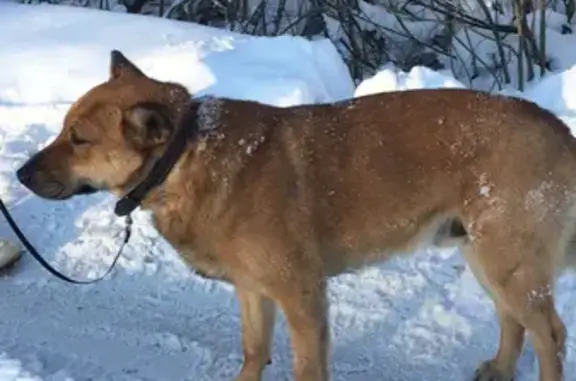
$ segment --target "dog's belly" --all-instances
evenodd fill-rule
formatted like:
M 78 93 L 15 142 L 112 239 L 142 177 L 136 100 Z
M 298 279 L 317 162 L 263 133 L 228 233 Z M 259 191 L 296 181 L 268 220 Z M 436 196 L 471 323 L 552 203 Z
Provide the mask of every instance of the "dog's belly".
M 457 245 L 466 238 L 467 234 L 458 220 L 446 215 L 439 214 L 430 217 L 415 219 L 402 226 L 396 224 L 392 230 L 385 224 L 370 224 L 368 228 L 360 225 L 347 229 L 336 236 L 327 244 L 322 244 L 322 254 L 325 271 L 329 277 L 348 271 L 388 260 L 392 257 L 400 255 L 409 255 L 421 247 L 436 246 L 450 246 Z

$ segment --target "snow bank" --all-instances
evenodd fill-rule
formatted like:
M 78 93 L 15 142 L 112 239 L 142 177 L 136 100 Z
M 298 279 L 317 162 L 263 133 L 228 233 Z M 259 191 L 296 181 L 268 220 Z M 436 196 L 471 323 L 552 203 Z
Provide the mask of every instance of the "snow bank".
M 36 6 L 0 3 L 0 38 L 2 70 L 0 74 L 0 102 L 12 104 L 26 104 L 54 102 L 69 103 L 92 86 L 106 79 L 110 49 L 120 49 L 148 74 L 162 80 L 178 81 L 186 86 L 194 93 L 204 93 L 262 101 L 283 106 L 299 103 L 334 101 L 353 96 L 354 86 L 345 65 L 329 40 L 310 41 L 294 37 L 252 37 L 200 25 L 163 19 L 61 6 L 41 5 Z
M 564 113 L 568 111 L 576 112 L 576 64 L 566 71 L 549 75 L 540 82 L 530 87 L 524 92 L 524 96 L 536 102 L 546 108 L 555 112 Z
M 398 91 L 413 89 L 438 88 L 465 88 L 465 86 L 450 74 L 434 71 L 426 67 L 415 67 L 409 72 L 401 71 L 390 64 L 385 66 L 373 76 L 362 81 L 357 87 L 354 95 L 357 97 L 381 92 Z M 567 70 L 559 73 L 550 74 L 541 81 L 531 85 L 522 93 L 510 88 L 503 89 L 499 93 L 509 96 L 522 97 L 533 101 L 541 106 L 554 112 L 564 119 L 576 116 L 576 69 L 576 64 Z
M 328 39 L 311 42 L 304 39 L 286 36 L 272 38 L 262 37 L 238 43 L 234 48 L 211 54 L 206 57 L 204 62 L 219 79 L 208 88 L 199 93 L 215 93 L 222 96 L 272 103 L 281 106 L 287 106 L 306 103 L 328 102 L 348 98 L 353 95 L 354 85 L 346 67 L 332 43 Z
M 574 136 L 576 136 L 576 64 L 569 69 L 560 73 L 550 74 L 542 80 L 528 88 L 525 92 L 520 95 L 537 103 L 543 107 L 553 112 L 567 124 Z
M 463 88 L 465 86 L 450 75 L 437 72 L 422 66 L 413 67 L 410 72 L 404 72 L 397 69 L 392 65 L 385 65 L 382 70 L 378 71 L 375 75 L 362 81 L 358 86 L 355 92 L 355 97 L 363 96 L 376 93 L 383 92 L 398 91 L 411 89 L 434 88 Z

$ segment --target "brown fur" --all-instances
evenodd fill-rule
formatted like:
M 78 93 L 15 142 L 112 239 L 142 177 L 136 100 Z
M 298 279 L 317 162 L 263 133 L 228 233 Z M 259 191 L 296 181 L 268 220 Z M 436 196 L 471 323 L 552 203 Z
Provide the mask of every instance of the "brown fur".
M 124 59 L 112 64 L 110 80 L 90 90 L 69 109 L 60 136 L 19 170 L 19 179 L 40 196 L 61 200 L 94 188 L 123 195 L 143 178 L 175 128 L 210 129 L 188 143 L 188 147 L 165 182 L 147 197 L 142 207 L 153 211 L 155 226 L 193 268 L 208 276 L 228 281 L 235 285 L 241 305 L 244 363 L 237 381 L 258 381 L 269 358 L 275 306 L 281 308 L 287 319 L 292 340 L 295 379 L 299 381 L 328 381 L 326 277 L 415 250 L 419 244 L 460 245 L 474 273 L 493 298 L 500 321 L 501 336 L 498 354 L 480 367 L 475 380 L 511 381 L 526 331 L 530 336 L 538 357 L 541 381 L 561 381 L 565 329 L 554 307 L 553 286 L 555 272 L 565 265 L 567 247 L 575 232 L 576 196 L 576 144 L 567 127 L 550 113 L 527 101 L 466 90 L 426 90 L 384 93 L 333 104 L 278 108 L 252 102 L 224 99 L 193 100 L 181 85 L 154 81 Z M 193 118 L 183 120 L 184 110 L 192 110 Z

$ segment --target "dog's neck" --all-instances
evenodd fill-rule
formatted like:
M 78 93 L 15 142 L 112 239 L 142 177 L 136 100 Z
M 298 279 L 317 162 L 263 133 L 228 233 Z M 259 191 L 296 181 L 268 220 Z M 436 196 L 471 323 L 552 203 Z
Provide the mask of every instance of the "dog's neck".
M 222 127 L 223 104 L 225 100 L 210 96 L 205 96 L 191 101 L 185 106 L 185 110 L 180 113 L 176 127 L 189 133 L 180 135 L 186 142 L 181 148 L 177 158 L 161 183 L 149 191 L 143 202 L 143 208 L 159 210 L 166 204 L 166 199 L 178 194 L 185 193 L 187 198 L 192 197 L 191 192 L 201 191 L 206 186 L 212 177 L 207 177 L 202 173 L 206 170 L 203 162 L 207 156 L 213 156 L 213 150 L 217 150 L 223 136 L 221 132 Z M 158 154 L 163 157 L 158 160 L 163 160 L 170 152 L 171 147 L 169 145 Z M 145 169 L 146 176 L 151 176 L 151 167 Z M 178 202 L 172 202 L 169 204 L 178 204 Z M 173 155 L 170 159 L 175 159 Z
M 242 190 L 242 183 L 237 180 L 248 167 L 247 163 L 258 158 L 262 151 L 260 147 L 268 140 L 267 134 L 271 131 L 263 124 L 254 123 L 258 118 L 259 106 L 231 100 L 218 100 L 210 103 L 201 103 L 196 118 L 188 122 L 198 124 L 199 133 L 194 139 L 190 139 L 184 152 L 163 183 L 152 191 L 144 201 L 143 208 L 152 211 L 156 227 L 172 242 L 185 241 L 188 247 L 195 244 L 193 235 L 209 236 L 211 227 L 217 226 L 223 229 L 226 224 L 225 217 L 230 210 L 230 198 L 237 192 Z M 266 162 L 258 159 L 259 164 Z M 221 102 L 217 106 L 214 102 Z
M 142 203 L 142 209 L 151 211 L 155 227 L 173 245 L 178 247 L 180 243 L 188 247 L 196 245 L 195 235 L 199 234 L 200 225 L 208 225 L 207 217 L 212 214 L 208 210 L 207 205 L 211 203 L 211 197 L 217 195 L 215 181 L 210 174 L 209 165 L 205 161 L 204 151 L 207 145 L 211 145 L 212 137 L 202 137 L 197 141 L 190 141 L 186 149 L 172 169 L 163 183 L 151 190 Z
M 128 215 L 136 208 L 142 204 L 157 187 L 161 186 L 166 181 L 186 150 L 189 142 L 195 140 L 199 134 L 198 121 L 198 111 L 199 107 L 198 102 L 193 101 L 182 108 L 178 115 L 174 124 L 175 128 L 173 135 L 166 145 L 162 147 L 160 155 L 152 153 L 150 154 L 151 158 L 143 166 L 143 174 L 132 189 L 120 199 L 116 205 L 115 213 L 120 216 Z

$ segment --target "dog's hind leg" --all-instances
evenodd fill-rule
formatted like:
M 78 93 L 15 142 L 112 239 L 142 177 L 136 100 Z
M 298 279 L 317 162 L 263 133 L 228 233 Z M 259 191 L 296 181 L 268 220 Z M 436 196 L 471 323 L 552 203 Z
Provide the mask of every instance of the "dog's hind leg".
M 482 270 L 482 266 L 478 263 L 478 259 L 472 246 L 469 242 L 460 247 L 461 252 L 465 257 L 469 265 L 471 270 L 485 290 L 491 295 L 495 305 L 498 317 L 500 330 L 500 338 L 498 350 L 496 356 L 492 359 L 483 363 L 477 370 L 473 381 L 513 381 L 517 361 L 521 353 L 524 341 L 525 331 L 524 327 L 511 315 L 505 306 L 500 303 L 494 297 L 494 292 L 490 289 L 491 283 L 486 278 Z
M 555 309 L 553 295 L 554 263 L 561 235 L 561 229 L 555 220 L 533 221 L 534 217 L 520 212 L 512 213 L 510 205 L 509 210 L 502 212 L 491 210 L 489 214 L 468 225 L 473 251 L 469 251 L 467 256 L 481 282 L 490 292 L 499 312 L 501 329 L 501 335 L 498 353 L 494 359 L 483 364 L 477 374 L 477 380 L 487 380 L 508 381 L 512 379 L 521 346 L 522 326 L 528 334 L 538 357 L 540 381 L 562 381 L 565 334 L 565 328 Z
M 491 360 L 484 362 L 477 370 L 475 374 L 474 381 L 512 381 L 514 378 L 515 368 L 523 346 L 525 329 L 517 321 L 505 308 L 497 305 L 496 307 L 499 319 L 500 331 L 500 340 L 498 350 L 496 356 Z
M 251 292 L 237 287 L 236 291 L 240 304 L 242 324 L 242 342 L 244 359 L 241 371 L 235 381 L 260 381 L 261 379 L 263 370 L 270 361 L 271 344 L 275 319 L 275 312 L 276 308 L 273 301 L 262 295 Z

